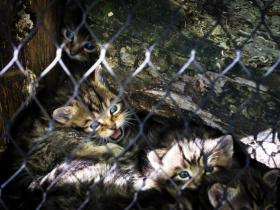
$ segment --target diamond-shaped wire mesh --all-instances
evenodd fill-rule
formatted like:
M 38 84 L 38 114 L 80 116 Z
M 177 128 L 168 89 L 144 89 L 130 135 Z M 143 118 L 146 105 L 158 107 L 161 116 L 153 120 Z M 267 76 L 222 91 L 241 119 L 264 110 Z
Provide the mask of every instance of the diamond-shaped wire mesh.
M 280 1 L 261 0 L 243 1 L 239 0 L 167 1 L 131 0 L 113 1 L 69 0 L 13 1 L 3 0 L 0 4 L 0 99 L 0 209 L 76 209 L 113 210 L 196 209 L 279 209 L 280 147 L 279 137 L 280 101 L 279 75 L 280 57 Z

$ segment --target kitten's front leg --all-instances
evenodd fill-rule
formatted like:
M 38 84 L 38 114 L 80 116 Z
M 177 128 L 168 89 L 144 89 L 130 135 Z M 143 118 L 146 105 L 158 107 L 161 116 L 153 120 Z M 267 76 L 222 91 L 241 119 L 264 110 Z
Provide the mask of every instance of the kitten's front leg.
M 119 156 L 123 151 L 124 153 L 124 148 L 116 144 L 112 143 L 108 143 L 105 145 L 97 145 L 93 142 L 88 142 L 84 144 L 83 144 L 77 148 L 73 151 L 72 151 L 71 155 L 76 158 L 99 158 L 103 156 L 111 155 L 111 156 L 115 157 Z

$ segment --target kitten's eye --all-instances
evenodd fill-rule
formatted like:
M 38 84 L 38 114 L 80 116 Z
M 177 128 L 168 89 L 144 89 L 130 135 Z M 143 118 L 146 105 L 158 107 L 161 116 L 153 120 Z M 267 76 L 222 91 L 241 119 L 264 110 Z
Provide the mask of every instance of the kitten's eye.
M 185 170 L 181 171 L 178 173 L 179 178 L 182 179 L 186 179 L 190 177 L 189 173 Z
M 110 114 L 112 115 L 117 112 L 118 108 L 118 107 L 119 106 L 115 105 L 111 107 L 110 110 Z
M 212 173 L 214 171 L 214 167 L 212 166 L 206 166 L 205 169 L 205 173 Z
M 100 125 L 101 124 L 97 121 L 94 121 L 91 125 L 91 127 L 93 130 L 94 132 Z
M 85 42 L 83 46 L 85 51 L 90 52 L 94 51 L 95 49 L 95 45 L 91 42 Z
M 67 29 L 66 29 L 64 33 L 65 38 L 69 41 L 72 42 L 74 39 L 75 33 L 74 32 Z
M 211 166 L 209 166 L 209 165 L 205 167 L 205 174 L 210 174 L 215 172 L 219 169 L 217 167 Z

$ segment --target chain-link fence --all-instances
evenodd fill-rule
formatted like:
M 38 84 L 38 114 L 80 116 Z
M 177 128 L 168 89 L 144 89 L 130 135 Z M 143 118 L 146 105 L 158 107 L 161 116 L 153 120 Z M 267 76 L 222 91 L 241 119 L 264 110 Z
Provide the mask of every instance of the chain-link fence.
M 0 2 L 0 47 L 1 51 L 0 88 L 0 129 L 1 133 L 0 152 L 0 203 L 1 209 L 137 209 L 278 209 L 280 146 L 278 134 L 280 113 L 279 65 L 280 61 L 280 2 L 271 0 L 263 1 L 220 0 L 212 1 L 181 1 L 177 0 L 143 1 L 130 0 L 114 1 L 67 0 L 63 1 L 5 1 Z

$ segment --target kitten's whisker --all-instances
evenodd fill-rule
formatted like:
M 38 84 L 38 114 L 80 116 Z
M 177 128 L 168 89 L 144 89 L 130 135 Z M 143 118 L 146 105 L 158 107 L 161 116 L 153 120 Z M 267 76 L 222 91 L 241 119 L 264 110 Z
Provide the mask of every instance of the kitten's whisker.
M 127 117 L 126 116 L 125 121 L 132 122 L 136 122 L 137 124 L 137 120 L 135 118 L 131 118 Z
M 127 119 L 123 122 L 126 123 L 133 123 L 133 120 L 131 119 Z
M 131 126 L 131 127 L 135 125 L 135 123 L 129 122 L 124 122 L 122 127 Z
M 133 116 L 135 114 L 132 112 L 124 112 L 124 115 L 127 117 Z
M 134 118 L 130 117 L 126 117 L 126 120 L 129 121 L 138 121 Z
M 125 125 L 125 126 L 129 128 L 133 128 L 133 124 L 129 124 Z

